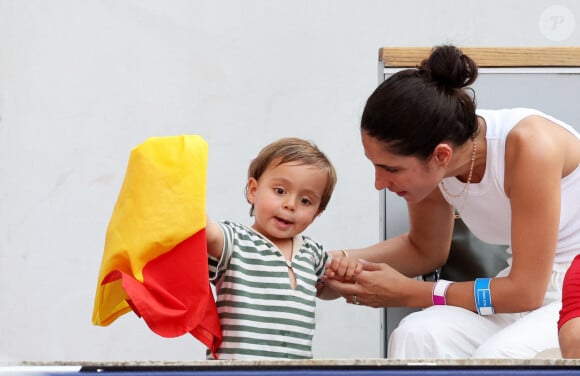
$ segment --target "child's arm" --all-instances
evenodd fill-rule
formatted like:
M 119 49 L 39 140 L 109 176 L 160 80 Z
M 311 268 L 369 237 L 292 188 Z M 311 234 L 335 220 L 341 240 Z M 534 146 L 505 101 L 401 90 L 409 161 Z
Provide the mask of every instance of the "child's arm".
M 209 216 L 206 216 L 206 231 L 207 249 L 208 255 L 220 260 L 223 250 L 224 242 L 224 236 L 222 231 L 220 227 L 217 223 L 210 220 Z
M 317 282 L 316 286 L 317 292 L 317 296 L 319 299 L 326 300 L 332 300 L 341 297 L 339 293 L 327 286 L 325 282 L 322 279 Z
M 362 266 L 357 259 L 348 256 L 348 252 L 344 250 L 329 252 L 331 258 L 327 264 L 325 273 L 326 277 L 336 279 L 345 282 L 356 282 L 356 277 L 362 270 Z
M 363 270 L 361 264 L 354 260 L 349 259 L 346 251 L 335 251 L 333 252 L 328 252 L 331 257 L 326 266 L 325 278 L 329 276 L 333 278 L 341 280 L 344 282 L 349 282 L 356 283 L 355 276 Z M 342 296 L 340 294 L 325 284 L 324 279 L 322 279 L 316 285 L 318 298 L 325 300 L 331 300 Z

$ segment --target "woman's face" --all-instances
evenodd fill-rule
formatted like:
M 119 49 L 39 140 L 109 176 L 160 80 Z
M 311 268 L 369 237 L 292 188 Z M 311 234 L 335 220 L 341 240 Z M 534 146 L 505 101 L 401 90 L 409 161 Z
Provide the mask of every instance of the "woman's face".
M 377 190 L 386 189 L 402 197 L 409 202 L 417 202 L 422 200 L 436 188 L 438 183 L 443 176 L 442 172 L 432 158 L 428 162 L 413 156 L 403 156 L 391 153 L 384 142 L 367 135 L 363 130 L 361 135 L 366 157 L 370 160 L 375 169 L 375 187 Z

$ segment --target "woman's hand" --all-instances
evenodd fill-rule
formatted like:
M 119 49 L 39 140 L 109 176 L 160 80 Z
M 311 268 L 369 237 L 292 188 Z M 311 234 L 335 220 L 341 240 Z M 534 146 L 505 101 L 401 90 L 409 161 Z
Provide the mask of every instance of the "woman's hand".
M 339 274 L 337 279 L 333 275 L 334 268 L 327 268 L 325 279 L 326 284 L 345 298 L 348 303 L 355 304 L 359 304 L 376 308 L 383 307 L 404 306 L 404 297 L 408 292 L 406 289 L 413 280 L 406 277 L 385 263 L 371 263 L 360 259 L 357 264 L 361 267 L 361 271 L 353 275 L 354 282 L 341 279 Z M 340 267 L 342 262 L 337 261 Z

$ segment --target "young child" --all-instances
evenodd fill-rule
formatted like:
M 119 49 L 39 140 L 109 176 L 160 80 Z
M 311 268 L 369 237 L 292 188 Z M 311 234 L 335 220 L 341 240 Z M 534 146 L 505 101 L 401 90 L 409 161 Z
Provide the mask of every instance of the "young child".
M 317 296 L 324 299 L 332 299 L 339 296 L 319 282 L 329 258 L 320 244 L 301 234 L 326 208 L 336 183 L 336 172 L 328 158 L 312 143 L 296 138 L 283 138 L 266 146 L 250 164 L 246 189 L 246 199 L 251 206 L 250 215 L 255 217 L 251 227 L 228 221 L 215 222 L 207 220 L 206 231 L 210 279 L 215 284 L 217 296 L 216 300 L 223 333 L 223 341 L 218 351 L 218 359 L 250 359 L 271 358 L 304 359 L 312 358 L 312 339 L 315 327 L 315 301 Z

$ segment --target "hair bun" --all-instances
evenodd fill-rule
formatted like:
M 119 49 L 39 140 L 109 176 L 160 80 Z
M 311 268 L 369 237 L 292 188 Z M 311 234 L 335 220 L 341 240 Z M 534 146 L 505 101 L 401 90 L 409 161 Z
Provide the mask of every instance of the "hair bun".
M 419 67 L 422 74 L 426 75 L 431 79 L 444 86 L 449 88 L 458 89 L 468 86 L 474 82 L 477 77 L 478 71 L 477 65 L 470 57 L 466 55 L 457 47 L 450 45 L 436 46 L 432 51 L 429 57 L 422 61 Z

